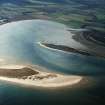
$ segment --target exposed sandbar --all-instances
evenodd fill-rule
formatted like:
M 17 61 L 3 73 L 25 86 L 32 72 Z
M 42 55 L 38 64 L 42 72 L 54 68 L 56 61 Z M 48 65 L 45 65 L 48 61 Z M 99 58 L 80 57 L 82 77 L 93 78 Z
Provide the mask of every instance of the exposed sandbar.
M 87 52 L 83 50 L 77 50 L 77 49 L 66 46 L 62 45 L 51 44 L 49 43 L 44 43 L 38 42 L 39 45 L 45 48 L 51 49 L 54 50 L 58 50 L 68 52 L 76 53 L 88 56 L 94 56 L 88 52 Z
M 82 79 L 82 77 L 81 76 L 69 75 L 65 75 L 57 73 L 49 72 L 43 72 L 39 70 L 38 71 L 38 67 L 35 71 L 35 67 L 34 65 L 34 69 L 30 67 L 24 66 L 14 66 L 14 64 L 12 68 L 12 64 L 11 66 L 11 70 L 9 65 L 8 67 L 6 65 L 6 69 L 4 66 L 0 68 L 0 80 L 2 80 L 15 83 L 26 85 L 31 86 L 47 87 L 51 88 L 49 87 L 61 87 L 73 85 L 79 83 Z M 9 67 L 9 69 L 7 68 Z

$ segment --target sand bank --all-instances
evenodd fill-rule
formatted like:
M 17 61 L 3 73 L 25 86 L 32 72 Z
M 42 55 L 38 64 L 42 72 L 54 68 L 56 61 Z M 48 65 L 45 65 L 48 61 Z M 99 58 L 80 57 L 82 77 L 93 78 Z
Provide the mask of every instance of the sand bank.
M 38 69 L 36 74 L 33 74 L 31 76 L 29 72 L 29 75 L 25 75 L 23 76 L 24 75 L 19 76 L 21 75 L 17 76 L 15 75 L 16 77 L 13 76 L 13 77 L 0 76 L 0 80 L 2 80 L 15 83 L 26 85 L 31 86 L 47 87 L 61 87 L 73 85 L 79 83 L 82 79 L 82 77 L 81 76 L 69 75 L 65 75 L 57 73 L 53 73 L 43 72 L 39 70 Z M 15 65 L 12 66 L 13 65 L 9 66 L 8 67 L 10 68 L 11 67 L 13 70 L 13 67 L 16 71 L 18 67 L 18 72 L 22 71 L 20 70 L 25 70 L 25 71 L 29 69 L 30 69 L 34 71 L 35 71 L 35 67 L 34 70 L 33 69 L 28 67 L 23 68 L 21 68 L 25 66 L 17 65 L 19 66 Z M 6 66 L 6 70 L 3 71 L 6 72 L 7 69 L 8 71 L 7 67 L 7 66 Z M 10 70 L 11 73 L 12 71 L 10 69 L 8 70 Z M 2 69 L 1 67 L 0 70 Z M 2 68 L 4 69 L 4 67 Z M 17 74 L 17 71 L 16 72 Z

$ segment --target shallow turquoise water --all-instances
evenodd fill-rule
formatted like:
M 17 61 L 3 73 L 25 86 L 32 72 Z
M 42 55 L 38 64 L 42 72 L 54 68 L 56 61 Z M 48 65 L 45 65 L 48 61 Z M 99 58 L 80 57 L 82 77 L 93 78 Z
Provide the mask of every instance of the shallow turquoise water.
M 92 77 L 98 80 L 93 87 L 89 88 L 72 88 L 68 87 L 64 89 L 59 90 L 39 89 L 37 88 L 33 89 L 25 88 L 20 86 L 8 84 L 9 83 L 0 82 L 0 105 L 71 105 L 87 105 L 91 104 L 98 105 L 104 105 L 105 88 L 104 83 L 103 77 L 105 76 L 105 60 L 101 58 L 89 57 L 79 54 L 70 53 L 66 53 L 58 51 L 48 50 L 50 49 L 43 48 L 36 43 L 39 42 L 46 42 L 53 43 L 69 45 L 70 43 L 65 36 L 71 35 L 69 34 L 71 33 L 66 30 L 66 26 L 58 23 L 47 21 L 40 20 L 34 21 L 27 21 L 10 23 L 2 26 L 0 26 L 0 50 L 0 58 L 4 59 L 6 63 L 14 64 L 16 63 L 23 64 L 25 63 L 39 65 L 43 66 L 51 70 L 69 74 L 87 75 Z
M 61 72 L 72 74 L 94 75 L 105 74 L 105 60 L 100 58 L 90 57 L 85 56 L 78 54 L 69 53 L 65 53 L 63 52 L 50 50 L 39 46 L 38 42 L 46 42 L 60 44 L 67 45 L 71 44 L 72 47 L 72 44 L 68 38 L 70 38 L 71 34 L 68 30 L 67 32 L 67 28 L 65 25 L 58 23 L 49 21 L 41 20 L 28 20 L 26 21 L 22 21 L 10 23 L 0 26 L 0 50 L 0 58 L 4 59 L 4 62 L 11 63 L 20 63 L 24 64 L 25 63 L 32 64 L 36 64 L 44 66 L 50 69 L 55 70 Z

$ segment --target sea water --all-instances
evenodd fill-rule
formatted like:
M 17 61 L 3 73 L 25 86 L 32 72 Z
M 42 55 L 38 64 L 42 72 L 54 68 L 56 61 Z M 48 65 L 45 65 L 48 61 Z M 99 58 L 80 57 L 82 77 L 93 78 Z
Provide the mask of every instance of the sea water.
M 85 47 L 68 38 L 72 37 L 72 33 L 68 31 L 66 26 L 62 24 L 54 22 L 42 20 L 28 20 L 26 21 L 22 21 L 9 23 L 4 25 L 0 26 L 0 58 L 4 60 L 0 62 L 1 66 L 3 64 L 33 64 L 42 66 L 48 69 L 48 70 L 55 71 L 68 74 L 71 75 L 71 74 L 75 75 L 90 76 L 94 79 L 94 85 L 89 86 L 80 86 L 76 88 L 67 87 L 59 89 L 50 89 L 32 88 L 27 88 L 27 87 L 10 84 L 6 82 L 1 81 L 0 84 L 0 105 L 84 105 L 82 104 L 87 105 L 91 104 L 98 105 L 104 105 L 105 93 L 104 94 L 105 88 L 104 82 L 105 70 L 105 60 L 101 58 L 89 56 L 73 53 L 68 53 L 56 50 L 51 50 L 43 47 L 38 44 L 38 42 L 44 42 L 57 44 L 76 47 Z

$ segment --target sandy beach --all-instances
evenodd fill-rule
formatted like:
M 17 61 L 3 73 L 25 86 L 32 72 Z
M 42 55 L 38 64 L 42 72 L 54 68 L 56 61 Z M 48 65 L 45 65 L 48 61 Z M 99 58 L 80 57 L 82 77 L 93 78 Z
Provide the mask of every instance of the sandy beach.
M 61 74 L 53 72 L 55 73 L 53 73 L 43 72 L 39 70 L 38 71 L 38 66 L 36 70 L 35 71 L 35 67 L 34 65 L 34 69 L 30 67 L 19 65 L 21 66 L 17 65 L 7 65 L 5 66 L 1 66 L 0 69 L 0 80 L 6 81 L 14 83 L 21 84 L 29 86 L 33 86 L 46 87 L 62 87 L 67 86 L 74 85 L 78 83 L 82 80 L 82 77 L 81 76 L 69 75 Z M 3 73 L 4 72 L 6 73 Z
M 84 51 L 85 50 L 80 50 L 73 48 L 61 45 L 57 45 L 48 43 L 44 43 L 38 42 L 38 44 L 42 47 L 52 50 L 62 51 L 63 52 L 68 53 L 72 52 L 70 53 L 76 53 L 88 56 L 94 56 L 88 52 Z

